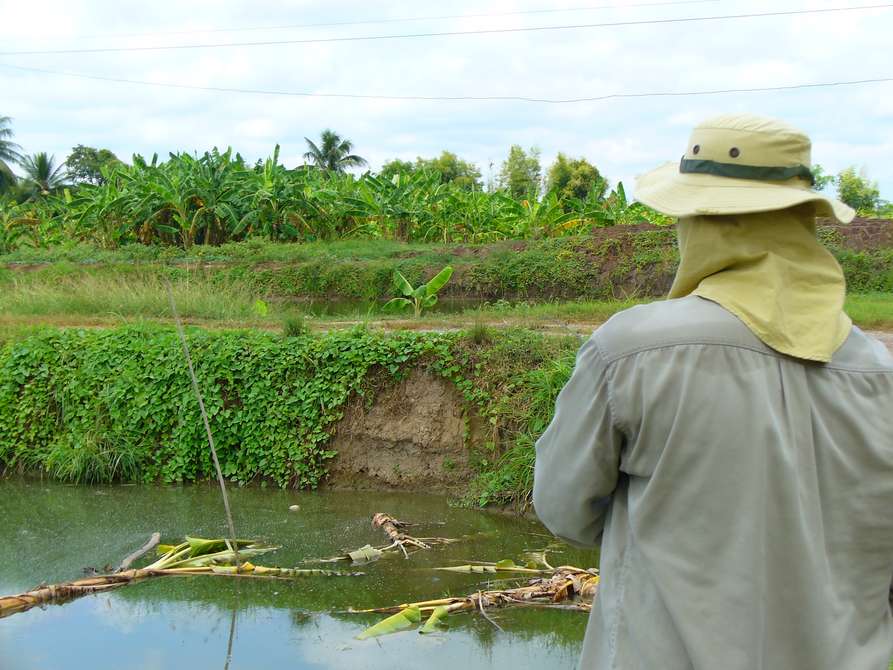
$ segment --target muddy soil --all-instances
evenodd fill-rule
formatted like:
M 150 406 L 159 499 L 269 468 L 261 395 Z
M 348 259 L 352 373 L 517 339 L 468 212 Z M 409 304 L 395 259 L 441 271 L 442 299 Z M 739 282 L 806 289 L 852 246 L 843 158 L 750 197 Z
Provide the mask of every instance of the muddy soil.
M 466 419 L 462 398 L 452 384 L 427 372 L 416 370 L 409 377 L 392 387 L 378 392 L 371 407 L 363 397 L 356 397 L 350 402 L 329 446 L 339 454 L 330 463 L 327 487 L 358 490 L 383 489 L 417 490 L 428 492 L 458 492 L 474 476 L 469 460 L 473 452 L 471 446 L 478 422 L 475 416 Z
M 820 219 L 817 224 L 821 227 L 825 227 L 835 230 L 840 237 L 844 247 L 856 251 L 862 251 L 881 248 L 893 247 L 893 220 L 881 219 L 856 218 L 849 224 L 836 224 L 828 220 Z

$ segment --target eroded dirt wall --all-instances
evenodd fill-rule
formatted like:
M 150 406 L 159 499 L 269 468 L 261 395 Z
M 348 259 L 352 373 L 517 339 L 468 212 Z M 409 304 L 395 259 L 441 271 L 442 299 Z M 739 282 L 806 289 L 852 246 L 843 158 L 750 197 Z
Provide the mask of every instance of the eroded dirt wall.
M 358 396 L 351 400 L 328 447 L 339 453 L 330 463 L 327 485 L 334 488 L 373 489 L 389 488 L 435 492 L 458 492 L 473 476 L 470 463 L 473 417 L 467 421 L 461 396 L 450 382 L 421 370 L 415 370 L 404 380 L 391 387 L 378 392 L 371 406 L 367 406 L 366 399 Z

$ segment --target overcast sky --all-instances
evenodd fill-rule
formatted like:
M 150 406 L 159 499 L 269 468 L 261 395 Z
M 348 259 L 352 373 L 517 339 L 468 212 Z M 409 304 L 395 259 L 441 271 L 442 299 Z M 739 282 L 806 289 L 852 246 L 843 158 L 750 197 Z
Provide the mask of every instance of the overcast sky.
M 893 200 L 893 83 L 746 94 L 628 99 L 556 105 L 519 102 L 347 100 L 198 91 L 89 80 L 11 69 L 9 65 L 119 78 L 189 85 L 368 95 L 586 97 L 609 94 L 776 86 L 893 76 L 893 8 L 847 12 L 654 25 L 387 40 L 119 53 L 0 56 L 0 115 L 12 116 L 15 139 L 28 152 L 47 151 L 62 160 L 76 143 L 108 148 L 127 161 L 134 152 L 146 155 L 232 146 L 249 159 L 267 156 L 278 142 L 286 166 L 301 164 L 305 141 L 327 127 L 354 141 L 356 151 L 376 167 L 389 158 L 415 159 L 448 149 L 478 164 L 485 178 L 496 171 L 512 143 L 540 147 L 546 166 L 559 151 L 589 159 L 615 184 L 682 154 L 691 125 L 708 115 L 729 111 L 745 111 L 780 117 L 807 131 L 814 141 L 813 160 L 833 172 L 854 164 L 880 183 L 883 197 Z M 243 42 L 631 21 L 877 4 L 874 0 L 720 0 L 644 7 L 645 0 L 512 0 L 380 3 L 307 0 L 260 2 L 156 0 L 150 3 L 0 0 L 0 51 Z M 548 8 L 569 11 L 319 27 L 280 28 L 287 25 L 526 11 Z

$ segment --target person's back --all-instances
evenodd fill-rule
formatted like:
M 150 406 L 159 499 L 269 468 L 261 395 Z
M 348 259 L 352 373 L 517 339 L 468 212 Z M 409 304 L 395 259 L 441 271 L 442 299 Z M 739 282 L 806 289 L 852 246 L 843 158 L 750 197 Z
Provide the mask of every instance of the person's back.
M 854 326 L 843 312 L 844 279 L 839 266 L 815 239 L 814 206 L 845 222 L 853 213 L 803 186 L 748 181 L 802 174 L 801 166 L 775 167 L 809 141 L 788 127 L 754 117 L 721 117 L 696 128 L 690 152 L 748 156 L 758 167 L 684 158 L 679 171 L 717 170 L 678 187 L 661 183 L 664 192 L 645 202 L 679 216 L 680 265 L 669 299 L 617 313 L 581 348 L 572 377 L 559 396 L 553 421 L 538 442 L 533 504 L 541 520 L 555 535 L 582 546 L 600 545 L 601 582 L 587 630 L 581 667 L 596 670 L 887 670 L 893 654 L 893 619 L 889 598 L 893 568 L 893 355 Z M 780 142 L 783 149 L 762 158 L 758 149 Z M 772 210 L 759 199 L 786 203 L 785 209 Z
M 601 565 L 606 575 L 596 601 L 585 656 L 594 668 L 704 668 L 744 669 L 884 670 L 893 655 L 893 624 L 887 599 L 893 567 L 893 358 L 885 348 L 855 328 L 828 364 L 809 363 L 778 354 L 759 341 L 738 319 L 711 301 L 690 297 L 638 307 L 617 315 L 596 332 L 589 347 L 597 348 L 610 381 L 614 420 L 626 439 L 619 461 L 622 473 L 602 540 Z

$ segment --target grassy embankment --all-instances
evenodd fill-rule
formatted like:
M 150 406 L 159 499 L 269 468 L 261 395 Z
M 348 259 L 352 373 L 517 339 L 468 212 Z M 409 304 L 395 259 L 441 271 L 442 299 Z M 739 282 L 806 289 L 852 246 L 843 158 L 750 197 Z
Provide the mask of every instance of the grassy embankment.
M 132 245 L 113 252 L 85 247 L 23 251 L 0 258 L 0 336 L 14 337 L 36 324 L 109 326 L 143 320 L 164 321 L 170 316 L 163 281 L 172 282 L 180 311 L 190 322 L 207 327 L 255 327 L 278 330 L 287 322 L 299 329 L 301 319 L 311 328 L 326 329 L 375 320 L 390 328 L 451 328 L 483 323 L 546 327 L 578 324 L 583 331 L 635 302 L 652 300 L 666 294 L 677 260 L 672 229 L 618 226 L 591 237 L 504 243 L 480 246 L 407 245 L 386 241 L 349 241 L 326 244 L 295 245 L 249 242 L 190 250 Z M 822 229 L 822 236 L 845 270 L 850 292 L 847 309 L 859 325 L 868 328 L 893 328 L 893 248 L 857 249 L 837 229 Z M 408 321 L 404 315 L 383 315 L 376 307 L 393 295 L 394 270 L 400 270 L 414 282 L 431 276 L 447 263 L 457 270 L 443 293 L 451 311 L 434 311 L 419 321 Z
M 478 473 L 465 499 L 469 505 L 527 501 L 532 482 L 533 444 L 550 419 L 555 397 L 570 373 L 578 340 L 574 337 L 550 337 L 515 328 L 493 332 L 481 327 L 467 333 L 406 332 L 382 333 L 358 327 L 322 335 L 289 336 L 259 331 L 206 331 L 192 328 L 189 336 L 224 475 L 236 482 L 271 481 L 283 486 L 314 487 L 325 479 L 329 458 L 328 441 L 349 399 L 359 393 L 371 400 L 376 392 L 402 379 L 413 369 L 425 369 L 454 383 L 464 401 L 467 421 L 477 414 L 488 428 L 472 447 L 472 465 Z M 210 478 L 212 470 L 201 421 L 175 333 L 171 327 L 148 325 L 113 329 L 46 329 L 0 347 L 0 470 L 41 474 L 70 481 L 190 481 Z
M 209 467 L 170 322 L 165 280 L 171 281 L 181 314 L 206 329 L 192 333 L 228 476 L 241 482 L 267 478 L 283 485 L 313 486 L 325 477 L 329 436 L 351 394 L 372 392 L 420 365 L 452 380 L 463 393 L 468 410 L 483 415 L 494 428 L 492 441 L 476 449 L 477 481 L 469 498 L 479 503 L 525 499 L 529 492 L 534 441 L 550 417 L 555 396 L 570 372 L 579 340 L 567 331 L 586 332 L 618 310 L 665 294 L 678 261 L 671 229 L 620 226 L 588 237 L 475 246 L 406 245 L 383 241 L 296 245 L 250 242 L 184 250 L 133 246 L 112 252 L 81 247 L 27 251 L 0 258 L 0 366 L 0 464 L 7 469 L 44 472 L 61 479 L 175 481 L 207 477 Z M 868 328 L 893 328 L 893 249 L 854 245 L 833 228 L 821 234 L 845 270 L 851 293 L 847 307 L 856 322 Z M 465 310 L 429 313 L 418 320 L 370 311 L 363 303 L 378 305 L 393 294 L 393 272 L 398 269 L 416 282 L 448 264 L 457 270 L 446 290 L 447 298 L 471 301 Z M 339 314 L 319 315 L 315 306 L 354 300 Z M 52 325 L 108 326 L 97 330 L 54 330 Z M 551 330 L 549 338 L 530 329 Z M 501 328 L 497 338 L 486 326 Z

